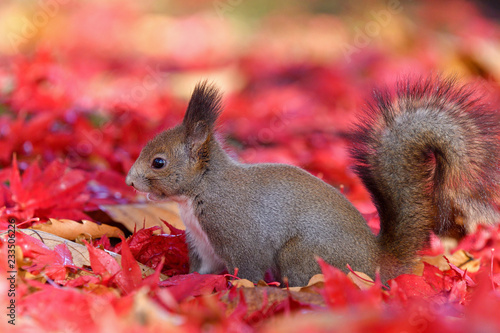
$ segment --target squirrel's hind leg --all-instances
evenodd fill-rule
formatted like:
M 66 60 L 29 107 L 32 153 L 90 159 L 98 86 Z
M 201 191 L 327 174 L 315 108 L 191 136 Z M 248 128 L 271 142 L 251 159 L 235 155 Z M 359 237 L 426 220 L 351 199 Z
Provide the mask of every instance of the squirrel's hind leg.
M 306 244 L 302 242 L 297 238 L 293 238 L 285 243 L 278 254 L 278 267 L 282 279 L 287 278 L 289 286 L 306 286 L 313 275 L 321 273 L 320 268 L 316 260 L 312 248 Z

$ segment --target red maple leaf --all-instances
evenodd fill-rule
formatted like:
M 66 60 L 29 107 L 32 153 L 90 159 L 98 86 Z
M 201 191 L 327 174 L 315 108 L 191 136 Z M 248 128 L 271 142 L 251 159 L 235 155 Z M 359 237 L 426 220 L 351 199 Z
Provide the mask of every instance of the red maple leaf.
M 171 276 L 179 274 L 186 274 L 189 270 L 188 250 L 185 240 L 185 231 L 178 229 L 163 221 L 163 223 L 170 229 L 170 234 L 164 234 L 156 235 L 153 231 L 161 229 L 157 226 L 139 230 L 126 240 L 135 259 L 143 264 L 155 269 L 165 257 L 165 261 L 162 273 Z M 122 246 L 122 242 L 115 247 L 115 252 L 120 253 Z
M 56 160 L 50 163 L 42 172 L 37 162 L 31 164 L 21 176 L 19 171 L 16 157 L 14 156 L 10 179 L 11 201 L 14 205 L 6 208 L 5 214 L 15 217 L 20 220 L 25 220 L 34 217 L 39 217 L 45 220 L 49 218 L 66 218 L 75 220 L 90 219 L 87 215 L 83 213 L 83 209 L 89 197 L 88 193 L 86 193 L 86 184 L 91 176 L 82 170 L 73 170 L 68 168 L 66 164 Z
M 225 277 L 221 275 L 190 273 L 192 274 L 178 275 L 174 276 L 164 281 L 160 282 L 160 287 L 167 287 L 177 301 L 179 302 L 190 296 L 197 296 L 209 294 L 215 291 L 227 290 L 227 282 Z
M 125 294 L 129 294 L 137 287 L 141 286 L 142 280 L 142 275 L 141 270 L 138 264 L 134 258 L 127 243 L 122 236 L 122 250 L 121 252 L 122 256 L 121 260 L 122 270 L 117 273 L 114 279 L 117 284 Z
M 317 258 L 318 264 L 320 265 L 324 278 L 324 289 L 322 290 L 322 294 L 327 304 L 332 308 L 337 309 L 350 305 L 365 306 L 369 308 L 379 307 L 382 299 L 382 286 L 379 280 L 372 287 L 367 290 L 360 290 L 349 278 L 346 274 L 339 269 L 326 263 L 322 258 Z
M 466 323 L 466 327 L 464 331 L 469 332 L 479 331 L 485 327 L 487 327 L 492 331 L 500 331 L 500 318 L 498 315 L 498 310 L 500 307 L 500 295 L 499 293 L 492 284 L 491 271 L 490 273 L 486 267 L 479 271 L 477 277 L 478 284 L 473 290 L 470 302 L 466 303 L 465 311 L 465 315 L 467 319 Z
M 467 286 L 473 287 L 477 285 L 467 273 L 467 270 L 465 270 L 465 271 L 457 267 L 457 266 L 450 262 L 446 256 L 444 256 L 445 259 L 448 263 L 452 271 L 454 271 L 459 279 L 465 282 Z
M 391 293 L 399 292 L 405 296 L 400 299 L 405 299 L 417 297 L 418 298 L 431 298 L 437 295 L 441 291 L 435 289 L 425 280 L 423 276 L 419 276 L 410 274 L 403 274 L 390 281 Z
M 34 265 L 25 269 L 31 272 L 43 270 L 47 277 L 52 279 L 56 282 L 61 283 L 65 281 L 67 275 L 70 270 L 76 272 L 77 268 L 74 264 L 71 253 L 65 243 L 56 245 L 54 249 L 50 253 L 38 255 L 33 258 Z
M 49 249 L 41 240 L 25 234 L 21 232 L 16 232 L 16 245 L 20 247 L 22 251 L 23 256 L 30 258 L 34 258 L 40 255 L 50 255 L 52 250 Z
M 127 297 L 119 297 L 119 303 L 116 293 L 109 292 L 104 294 L 88 293 L 72 288 L 60 288 L 45 284 L 47 285 L 38 285 L 38 290 L 29 294 L 18 301 L 18 309 L 20 317 L 30 318 L 30 323 L 24 326 L 26 331 L 49 332 L 99 332 L 104 330 L 111 325 L 116 328 L 121 326 L 125 330 L 124 324 L 120 324 L 118 313 L 125 316 L 132 308 L 132 304 Z
M 121 267 L 118 263 L 111 255 L 104 251 L 96 248 L 86 242 L 85 243 L 88 250 L 90 263 L 93 273 L 94 273 L 102 277 L 102 283 L 105 285 L 109 284 L 113 277 L 121 271 Z
M 104 251 L 96 248 L 85 242 L 89 253 L 89 258 L 91 263 L 91 267 L 94 273 L 101 276 L 103 285 L 115 284 L 125 296 L 144 286 L 149 286 L 151 290 L 158 286 L 160 271 L 162 267 L 162 262 L 158 267 L 153 274 L 143 279 L 141 270 L 137 262 L 134 258 L 127 243 L 123 238 L 121 266 L 111 255 Z M 78 282 L 84 283 L 85 281 Z
M 68 272 L 72 271 L 75 272 L 78 268 L 74 265 L 71 253 L 65 244 L 59 244 L 55 246 L 53 250 L 51 249 L 40 240 L 20 232 L 16 232 L 16 245 L 22 249 L 23 256 L 32 260 L 32 265 L 23 268 L 33 274 L 38 274 L 42 271 L 49 278 L 59 283 L 66 279 Z

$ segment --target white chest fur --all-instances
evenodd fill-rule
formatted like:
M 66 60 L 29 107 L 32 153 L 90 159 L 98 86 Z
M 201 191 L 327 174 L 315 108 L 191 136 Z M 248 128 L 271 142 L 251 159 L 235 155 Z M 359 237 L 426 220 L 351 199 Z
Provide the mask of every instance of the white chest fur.
M 202 263 L 198 272 L 201 274 L 214 273 L 218 273 L 216 270 L 223 266 L 223 262 L 219 256 L 215 252 L 213 247 L 208 238 L 206 233 L 203 230 L 195 213 L 192 200 L 186 197 L 180 196 L 179 197 L 171 198 L 179 204 L 181 218 L 186 228 L 187 237 L 191 245 L 197 253 Z

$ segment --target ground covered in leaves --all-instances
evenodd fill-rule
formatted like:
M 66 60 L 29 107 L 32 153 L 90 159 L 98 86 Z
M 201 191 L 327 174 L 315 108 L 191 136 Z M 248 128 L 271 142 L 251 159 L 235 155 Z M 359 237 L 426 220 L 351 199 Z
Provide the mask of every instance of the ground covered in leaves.
M 154 134 L 181 121 L 189 94 L 197 81 L 208 77 L 226 92 L 219 130 L 233 156 L 245 162 L 281 162 L 298 165 L 337 187 L 356 205 L 376 234 L 378 219 L 369 197 L 351 171 L 347 148 L 351 124 L 376 85 L 393 83 L 400 76 L 440 72 L 456 74 L 475 84 L 493 108 L 500 107 L 500 35 L 497 21 L 484 15 L 495 12 L 476 8 L 469 2 L 451 1 L 439 2 L 371 1 L 354 5 L 303 4 L 294 2 L 196 1 L 159 5 L 130 1 L 84 2 L 60 1 L 26 3 L 10 1 L 0 3 L 0 177 L 0 293 L 1 309 L 0 330 L 30 332 L 82 332 L 235 331 L 239 332 L 404 331 L 494 332 L 500 330 L 500 228 L 480 227 L 451 250 L 434 237 L 429 248 L 421 252 L 421 263 L 415 272 L 389 281 L 387 286 L 366 279 L 361 272 L 343 273 L 318 259 L 324 274 L 313 277 L 307 287 L 281 288 L 271 281 L 255 284 L 239 279 L 236 271 L 223 275 L 190 274 L 184 232 L 174 203 L 153 204 L 125 185 L 125 175 L 144 145 Z

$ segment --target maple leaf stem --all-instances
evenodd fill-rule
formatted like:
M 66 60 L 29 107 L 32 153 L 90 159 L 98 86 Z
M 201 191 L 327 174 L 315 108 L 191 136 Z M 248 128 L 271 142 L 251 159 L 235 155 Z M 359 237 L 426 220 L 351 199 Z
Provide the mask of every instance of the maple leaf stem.
M 33 222 L 39 222 L 40 220 L 40 218 L 36 217 L 32 217 L 34 218 L 30 218 L 22 222 L 17 224 L 17 227 L 19 227 L 25 224 Z
M 493 291 L 497 291 L 496 290 L 494 279 L 493 276 L 494 278 L 493 266 L 494 268 L 494 253 L 495 249 L 493 248 L 491 248 L 491 253 L 490 270 L 490 277 L 492 285 L 492 286 Z
M 41 274 L 51 286 L 56 288 L 58 289 L 62 289 L 60 285 L 50 278 L 44 273 Z
M 351 273 L 361 280 L 368 283 L 374 284 L 374 281 L 367 279 L 362 277 L 353 270 L 349 264 L 347 264 L 347 267 Z

